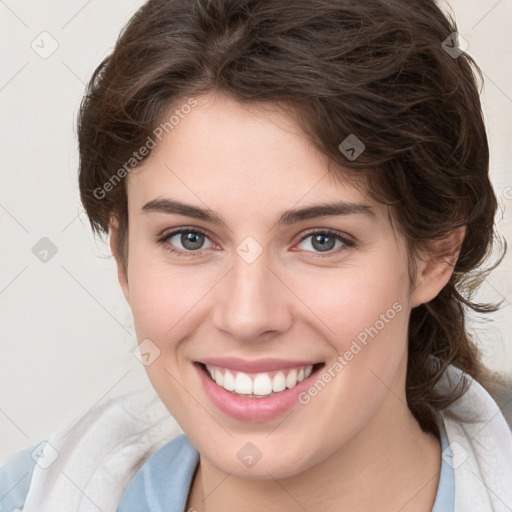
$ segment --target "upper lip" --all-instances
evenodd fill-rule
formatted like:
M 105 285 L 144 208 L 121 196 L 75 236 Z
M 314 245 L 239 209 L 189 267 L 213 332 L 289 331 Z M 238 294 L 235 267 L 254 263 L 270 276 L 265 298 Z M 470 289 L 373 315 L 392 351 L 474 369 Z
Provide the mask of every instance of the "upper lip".
M 239 358 L 227 357 L 213 357 L 204 359 L 198 362 L 212 366 L 235 370 L 240 372 L 249 373 L 267 372 L 289 368 L 299 368 L 305 366 L 314 365 L 319 363 L 319 361 L 311 361 L 303 360 L 299 361 L 295 360 L 289 360 L 269 358 L 254 360 L 247 360 Z

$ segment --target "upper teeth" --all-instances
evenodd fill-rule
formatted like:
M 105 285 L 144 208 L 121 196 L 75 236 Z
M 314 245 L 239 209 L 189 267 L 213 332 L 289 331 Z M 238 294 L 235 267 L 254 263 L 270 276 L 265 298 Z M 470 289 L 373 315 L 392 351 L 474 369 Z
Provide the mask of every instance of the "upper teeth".
M 214 381 L 220 386 L 229 391 L 233 391 L 240 394 L 251 394 L 263 396 L 269 395 L 273 392 L 277 392 L 282 391 L 287 388 L 292 388 L 299 382 L 310 376 L 312 371 L 313 365 L 297 368 L 280 370 L 272 377 L 267 373 L 259 373 L 253 376 L 243 372 L 236 372 L 223 368 L 206 365 L 207 370 Z

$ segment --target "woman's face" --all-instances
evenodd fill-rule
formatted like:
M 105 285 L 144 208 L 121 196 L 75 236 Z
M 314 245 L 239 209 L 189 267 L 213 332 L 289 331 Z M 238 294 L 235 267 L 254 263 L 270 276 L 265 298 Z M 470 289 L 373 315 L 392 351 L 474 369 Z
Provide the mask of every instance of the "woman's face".
M 196 106 L 158 143 L 150 160 L 128 176 L 129 246 L 127 276 L 120 275 L 122 288 L 133 312 L 137 338 L 142 345 L 148 377 L 165 404 L 204 459 L 226 473 L 246 478 L 286 477 L 309 469 L 341 449 L 364 445 L 369 453 L 395 431 L 397 419 L 408 414 L 405 397 L 408 316 L 416 296 L 410 293 L 407 256 L 403 238 L 391 228 L 388 208 L 372 200 L 342 177 L 335 182 L 327 172 L 328 159 L 313 149 L 293 123 L 278 113 L 258 106 L 245 107 L 221 95 L 200 97 Z M 329 216 L 313 209 L 319 205 L 336 205 Z M 209 365 L 223 387 L 213 381 L 205 372 L 205 362 Z

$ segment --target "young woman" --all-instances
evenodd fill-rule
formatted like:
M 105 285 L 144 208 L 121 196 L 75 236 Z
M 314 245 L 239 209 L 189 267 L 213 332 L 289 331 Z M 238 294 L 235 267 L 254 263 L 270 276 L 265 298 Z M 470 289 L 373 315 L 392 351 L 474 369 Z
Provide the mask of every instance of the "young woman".
M 476 273 L 492 247 L 496 199 L 488 175 L 489 155 L 473 60 L 458 47 L 456 25 L 431 0 L 294 0 L 150 0 L 139 10 L 122 33 L 112 54 L 96 69 L 79 114 L 80 195 L 94 231 L 109 234 L 121 286 L 133 314 L 142 359 L 158 399 L 130 397 L 89 414 L 79 426 L 19 454 L 0 473 L 2 510 L 202 511 L 320 511 L 487 512 L 512 510 L 512 433 L 498 405 L 498 377 L 485 368 L 464 324 L 467 307 L 483 313 L 494 308 L 470 301 L 484 273 Z M 173 417 L 184 433 L 171 435 L 167 422 Z

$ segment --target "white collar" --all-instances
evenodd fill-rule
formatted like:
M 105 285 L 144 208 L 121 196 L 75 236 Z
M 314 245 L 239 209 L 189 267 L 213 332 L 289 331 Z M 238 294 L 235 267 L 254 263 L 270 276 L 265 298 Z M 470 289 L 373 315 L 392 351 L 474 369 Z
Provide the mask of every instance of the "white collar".
M 451 453 L 442 453 L 454 469 L 455 485 L 455 512 L 512 512 L 512 433 L 498 405 L 484 388 L 475 380 L 468 377 L 471 382 L 469 389 L 462 397 L 445 410 L 440 413 L 444 421 Z M 457 367 L 449 366 L 449 374 L 445 373 L 438 385 L 441 389 L 447 390 L 457 383 L 463 374 Z M 457 413 L 464 417 L 464 421 L 459 421 L 453 417 L 451 413 Z

